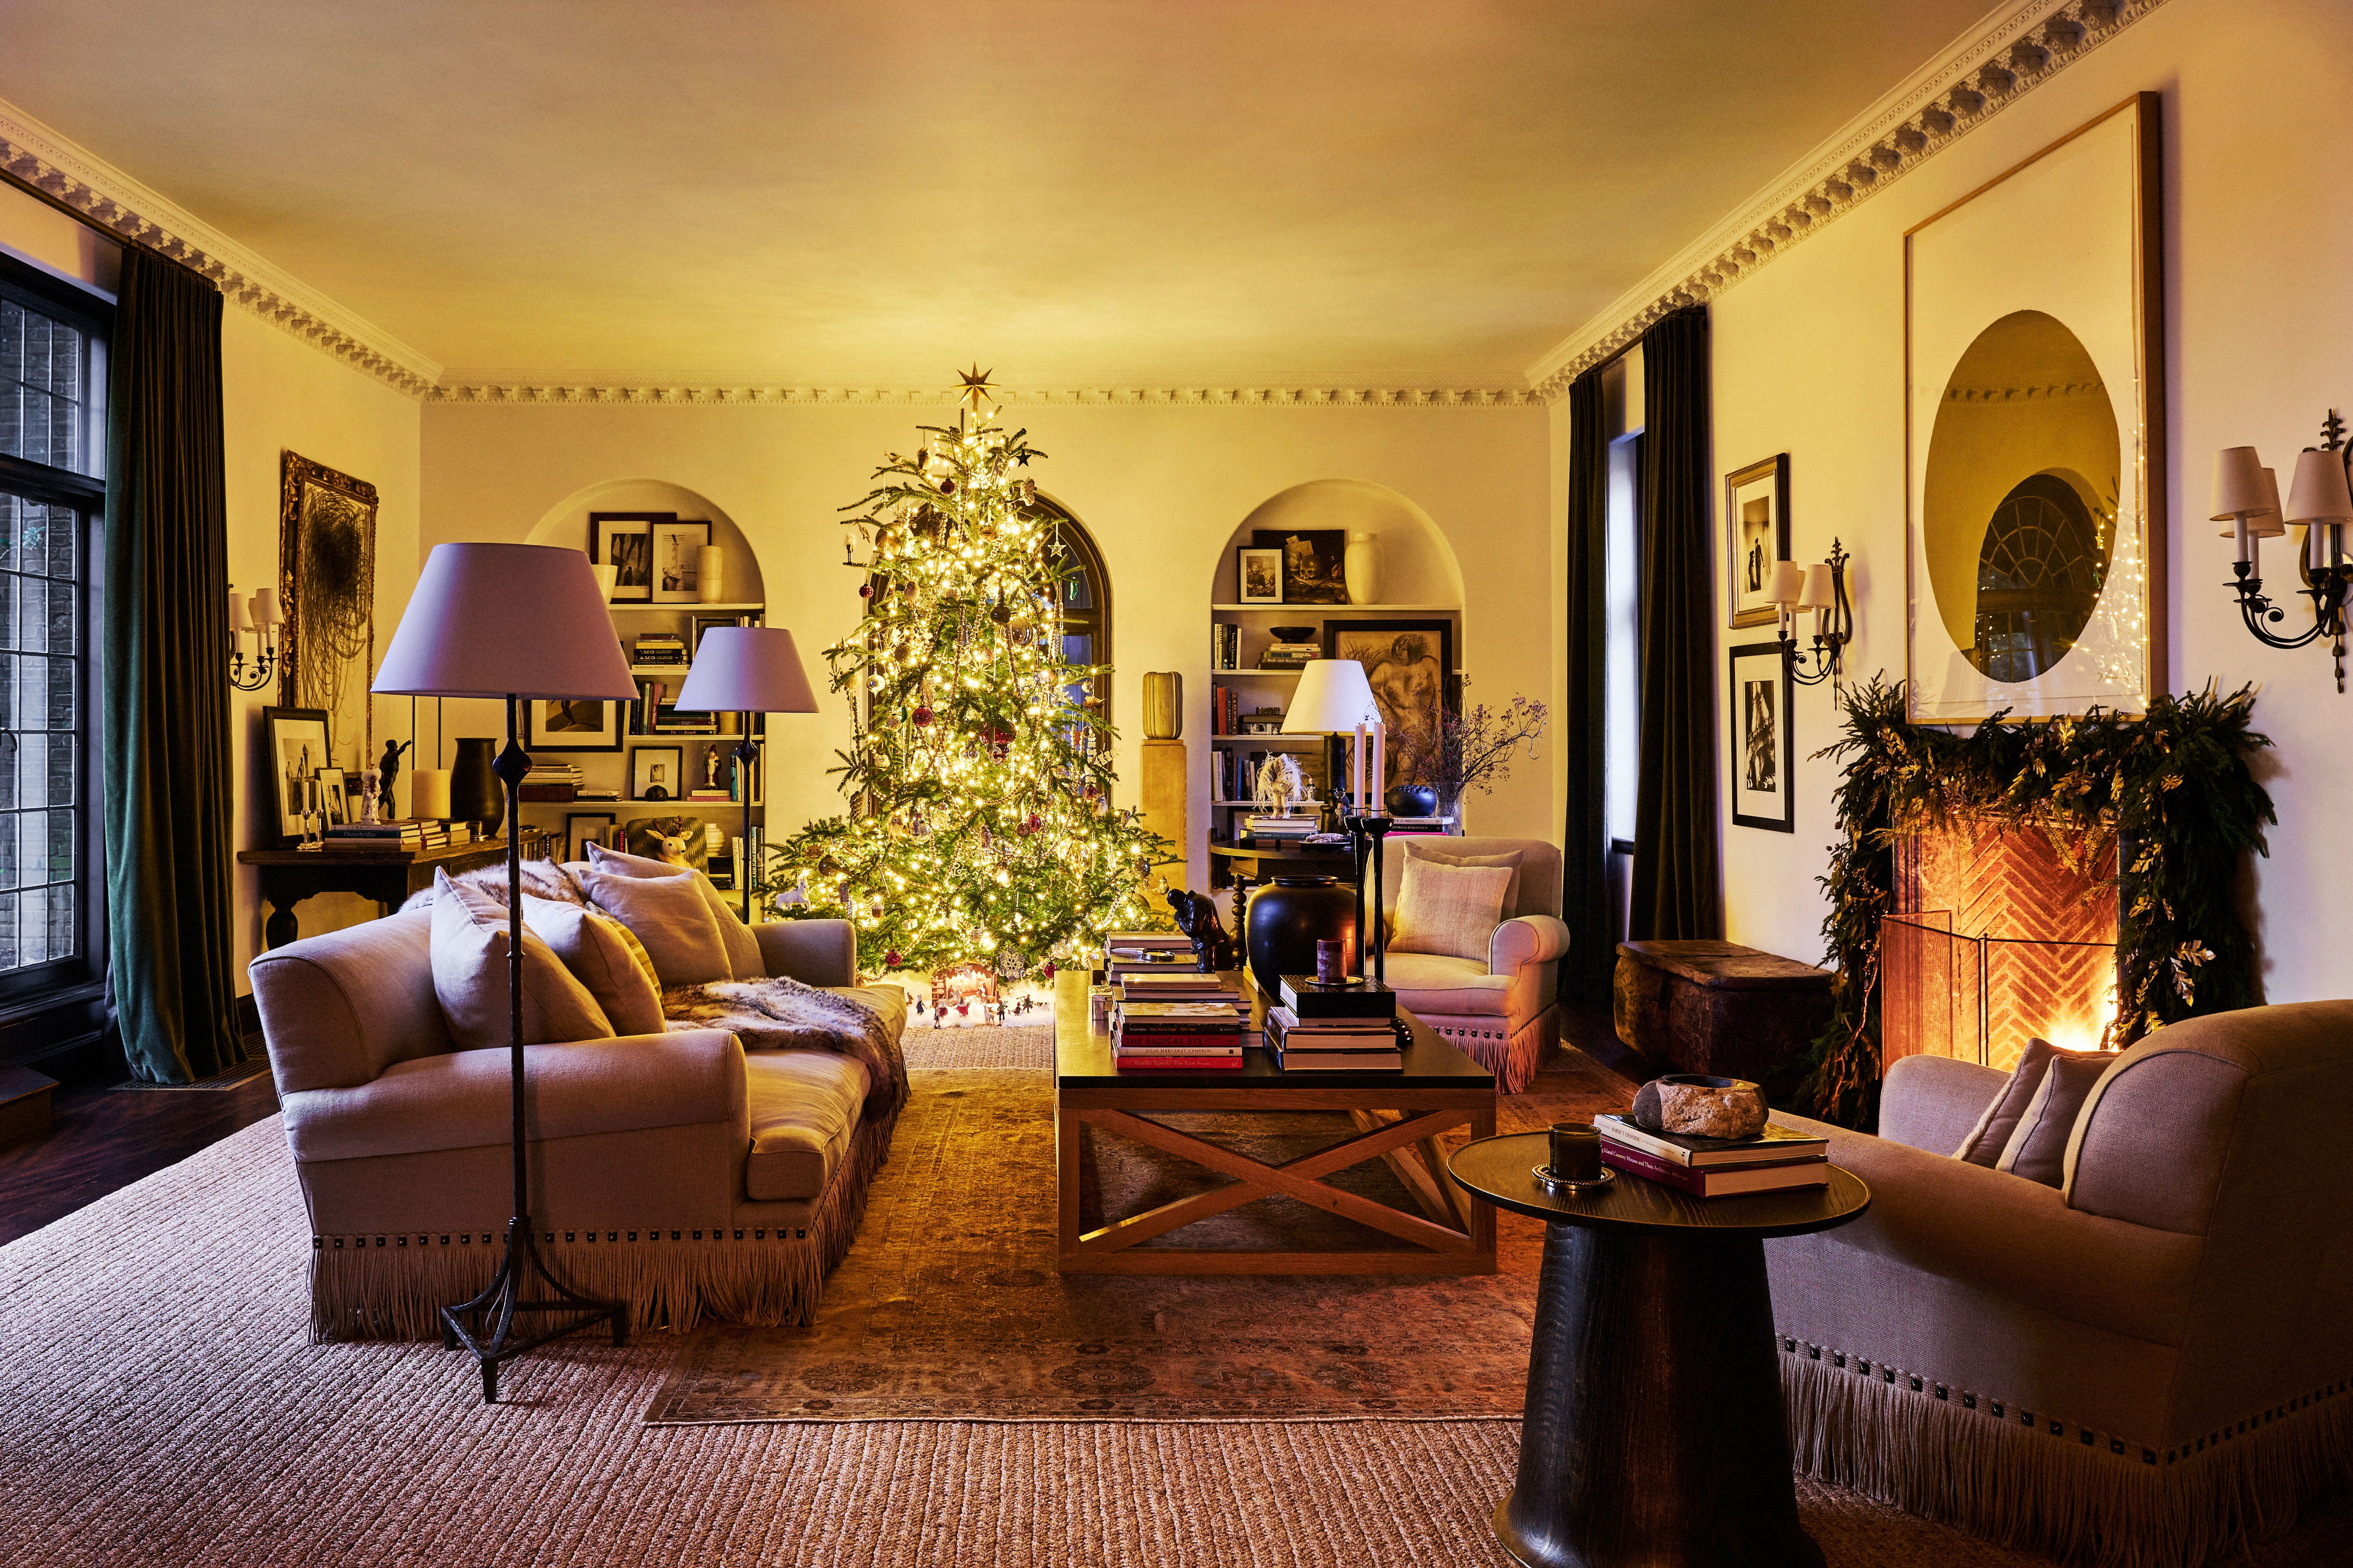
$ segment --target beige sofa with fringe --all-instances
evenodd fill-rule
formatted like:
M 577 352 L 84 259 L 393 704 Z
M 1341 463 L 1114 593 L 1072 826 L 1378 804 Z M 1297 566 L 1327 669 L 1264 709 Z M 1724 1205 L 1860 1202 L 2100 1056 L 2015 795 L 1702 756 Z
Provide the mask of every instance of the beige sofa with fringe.
M 1519 873 L 1513 901 L 1492 936 L 1485 959 L 1389 952 L 1385 956 L 1386 981 L 1398 993 L 1399 1005 L 1495 1075 L 1501 1093 L 1519 1093 L 1529 1085 L 1546 1051 L 1559 1040 L 1559 1020 L 1556 998 L 1557 961 L 1567 952 L 1570 933 L 1559 916 L 1562 885 L 1561 851 L 1549 842 L 1512 838 L 1400 836 L 1383 841 L 1383 929 L 1393 929 L 1407 857 L 1419 847 L 1447 858 L 1519 854 Z
M 868 1071 L 852 1058 L 816 1050 L 744 1051 L 733 1033 L 712 1029 L 527 1047 L 532 1213 L 550 1266 L 576 1289 L 629 1303 L 632 1327 L 687 1327 L 706 1317 L 754 1324 L 807 1323 L 815 1313 L 825 1275 L 852 1242 L 872 1176 L 889 1152 L 890 1119 L 862 1113 Z M 312 1338 L 436 1337 L 438 1306 L 470 1297 L 486 1284 L 500 1255 L 512 1205 L 509 1050 L 455 1048 L 434 988 L 428 907 L 272 949 L 249 969 L 311 1231 Z M 855 995 L 880 1009 L 894 1038 L 904 1026 L 905 997 L 896 988 L 855 988 L 855 936 L 847 921 L 805 921 L 755 926 L 767 972 Z
M 2353 1474 L 2353 1221 L 2345 1154 L 2353 1116 L 2353 1000 L 2245 1009 L 2173 1024 L 2117 1056 L 2075 1121 L 2059 1189 L 1953 1157 L 2008 1075 L 1949 1058 L 1911 1058 L 1893 1063 L 1884 1084 L 1879 1138 L 1829 1128 L 1832 1158 L 1871 1184 L 1874 1203 L 1862 1220 L 1823 1235 L 1766 1244 L 1797 1462 L 1803 1471 L 2009 1545 L 2128 1568 L 2207 1563 L 2237 1538 L 2283 1529 L 2302 1507 Z

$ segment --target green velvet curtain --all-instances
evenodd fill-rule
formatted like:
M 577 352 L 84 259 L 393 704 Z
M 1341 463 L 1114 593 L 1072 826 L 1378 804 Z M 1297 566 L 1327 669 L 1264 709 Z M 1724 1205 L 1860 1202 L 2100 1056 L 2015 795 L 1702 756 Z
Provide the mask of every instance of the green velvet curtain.
M 1630 936 L 1641 940 L 1721 938 L 1722 912 L 1715 753 L 1714 616 L 1711 534 L 1710 336 L 1705 307 L 1689 307 L 1663 317 L 1644 334 L 1645 416 L 1641 503 L 1642 565 L 1641 590 L 1641 703 L 1636 830 L 1629 918 Z
M 1609 447 L 1600 368 L 1580 375 L 1569 387 L 1569 473 L 1567 506 L 1567 682 L 1560 734 L 1567 777 L 1562 912 L 1572 939 L 1558 971 L 1559 994 L 1565 1002 L 1595 1002 L 1609 996 L 1615 957 L 1607 877 L 1606 693 L 1608 532 L 1606 509 Z
M 226 542 L 220 350 L 222 296 L 205 278 L 135 246 L 125 250 L 111 343 L 102 592 L 102 782 L 111 980 L 119 1034 L 133 1076 L 149 1082 L 183 1083 L 220 1071 L 243 1057 L 234 1015 Z

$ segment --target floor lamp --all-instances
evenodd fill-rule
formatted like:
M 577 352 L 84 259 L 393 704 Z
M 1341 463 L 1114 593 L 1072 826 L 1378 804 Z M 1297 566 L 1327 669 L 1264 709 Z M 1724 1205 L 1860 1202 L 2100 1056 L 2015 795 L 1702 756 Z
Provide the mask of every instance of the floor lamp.
M 738 711 L 743 717 L 735 752 L 743 831 L 736 874 L 743 894 L 744 921 L 753 924 L 752 808 L 752 767 L 760 753 L 751 730 L 754 715 L 774 712 L 815 712 L 818 706 L 789 631 L 781 627 L 719 627 L 705 631 L 694 650 L 692 663 L 676 699 L 681 710 L 699 712 Z
M 497 699 L 505 704 L 506 744 L 492 768 L 504 785 L 508 876 L 512 1210 L 501 1261 L 489 1286 L 472 1300 L 441 1308 L 446 1347 L 465 1347 L 479 1363 L 484 1403 L 496 1403 L 499 1366 L 543 1343 L 598 1321 L 609 1321 L 616 1345 L 623 1342 L 628 1321 L 624 1303 L 584 1297 L 554 1278 L 539 1255 L 530 1209 L 525 1117 L 526 1062 L 522 1039 L 522 940 L 518 786 L 532 764 L 516 740 L 519 703 L 534 700 L 630 700 L 638 692 L 587 558 L 578 551 L 531 544 L 443 543 L 432 549 L 371 689 L 375 694 Z M 572 1313 L 577 1320 L 536 1333 L 518 1326 L 519 1315 Z M 530 1291 L 543 1287 L 553 1299 L 530 1299 Z
M 1381 723 L 1378 708 L 1361 661 L 1320 658 L 1306 664 L 1284 716 L 1281 733 L 1334 735 L 1351 738 L 1355 749 L 1351 754 L 1352 784 L 1362 777 L 1366 761 L 1363 753 L 1366 733 Z M 1356 873 L 1356 973 L 1363 974 L 1366 943 L 1365 874 L 1369 835 L 1376 883 L 1373 919 L 1379 920 L 1379 834 L 1387 834 L 1389 818 L 1369 815 L 1370 801 L 1378 795 L 1377 779 L 1369 795 L 1348 791 L 1346 799 L 1336 773 L 1327 782 L 1328 795 L 1341 804 L 1340 819 L 1351 835 Z M 1377 933 L 1372 943 L 1377 978 L 1385 978 L 1382 941 Z

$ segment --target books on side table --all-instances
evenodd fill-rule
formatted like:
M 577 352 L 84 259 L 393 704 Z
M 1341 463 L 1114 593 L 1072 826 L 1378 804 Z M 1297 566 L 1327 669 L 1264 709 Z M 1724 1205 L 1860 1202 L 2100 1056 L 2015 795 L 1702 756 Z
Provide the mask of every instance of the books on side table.
M 1603 1163 L 1700 1198 L 1822 1186 L 1828 1184 L 1830 1168 L 1826 1139 L 1768 1122 L 1763 1132 L 1752 1139 L 1725 1140 L 1645 1131 L 1620 1113 L 1596 1116 Z
M 1220 985 L 1216 975 L 1133 976 L 1115 986 L 1111 1020 L 1113 1061 L 1117 1070 L 1240 1071 L 1248 1027 L 1248 1011 L 1238 994 Z M 1153 982 L 1187 980 L 1207 983 L 1206 994 L 1198 985 L 1189 995 L 1170 995 L 1168 987 Z
M 1364 980 L 1353 984 L 1324 984 L 1306 975 L 1282 975 L 1278 997 L 1267 1012 L 1267 1045 L 1282 1071 L 1403 1072 L 1404 1044 L 1398 1028 L 1396 994 L 1387 986 Z
M 1115 981 L 1130 973 L 1173 973 L 1198 969 L 1198 961 L 1188 938 L 1180 933 L 1151 932 L 1113 932 L 1105 938 L 1102 963 L 1106 978 Z

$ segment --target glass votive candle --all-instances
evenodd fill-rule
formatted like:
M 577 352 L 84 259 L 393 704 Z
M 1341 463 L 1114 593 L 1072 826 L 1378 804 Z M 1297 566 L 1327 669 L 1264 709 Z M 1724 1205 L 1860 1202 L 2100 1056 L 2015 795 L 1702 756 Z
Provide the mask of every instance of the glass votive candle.
M 1316 943 L 1315 966 L 1317 982 L 1327 984 L 1339 983 L 1345 977 L 1345 943 L 1339 940 L 1319 939 Z
M 1549 1168 L 1555 1179 L 1576 1183 L 1598 1182 L 1601 1175 L 1600 1146 L 1599 1131 L 1588 1122 L 1563 1122 L 1553 1123 L 1549 1130 Z

